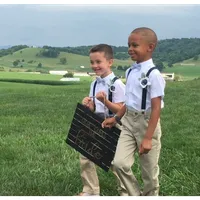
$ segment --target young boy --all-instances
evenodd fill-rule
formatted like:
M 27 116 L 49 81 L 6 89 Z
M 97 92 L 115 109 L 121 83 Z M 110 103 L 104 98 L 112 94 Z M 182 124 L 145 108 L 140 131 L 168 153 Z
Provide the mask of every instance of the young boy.
M 115 76 L 113 72 L 111 71 L 111 67 L 113 63 L 113 52 L 111 46 L 104 44 L 100 44 L 93 47 L 90 51 L 90 57 L 91 67 L 96 74 L 98 76 L 96 80 L 91 83 L 89 97 L 85 97 L 82 102 L 83 105 L 87 106 L 90 110 L 95 112 L 95 113 L 103 118 L 112 115 L 111 112 L 115 113 L 121 109 L 125 100 L 125 86 L 120 79 L 114 80 Z M 96 170 L 95 164 L 88 159 L 82 155 L 80 155 L 81 176 L 83 184 L 83 191 L 78 195 L 83 196 L 99 195 L 100 193 L 99 182 Z M 120 193 L 122 195 L 127 195 L 124 187 L 119 181 Z M 112 94 L 112 101 L 109 101 L 109 89 Z M 114 87 L 110 87 L 112 84 Z
M 159 168 L 158 164 L 161 146 L 160 137 L 161 139 L 160 114 L 161 110 L 164 106 L 163 100 L 164 94 L 165 82 L 160 73 L 155 67 L 152 60 L 152 55 L 157 43 L 157 37 L 154 31 L 148 28 L 142 27 L 143 28 L 138 28 L 132 31 L 128 39 L 128 45 L 129 47 L 128 52 L 132 60 L 137 62 L 133 66 L 128 69 L 126 73 L 126 87 L 125 91 L 126 97 L 124 106 L 117 113 L 114 117 L 107 119 L 102 123 L 102 127 L 111 127 L 122 119 L 122 131 L 119 139 L 113 164 L 113 166 L 130 196 L 143 195 L 149 195 L 151 196 L 158 195 L 159 191 L 159 183 L 158 178 L 159 172 Z M 137 150 L 139 153 L 139 158 L 144 186 L 143 192 L 141 193 L 140 188 L 136 179 L 132 172 L 131 168 L 134 162 L 134 155 Z

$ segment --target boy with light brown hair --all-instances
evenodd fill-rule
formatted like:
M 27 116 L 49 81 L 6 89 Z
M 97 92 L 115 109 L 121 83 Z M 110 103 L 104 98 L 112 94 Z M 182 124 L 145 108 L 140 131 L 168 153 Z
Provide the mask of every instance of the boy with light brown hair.
M 90 51 L 90 61 L 92 70 L 97 74 L 97 79 L 91 83 L 89 96 L 84 98 L 81 103 L 87 107 L 98 115 L 103 118 L 113 116 L 114 113 L 118 112 L 123 105 L 125 98 L 125 86 L 120 79 L 115 76 L 111 69 L 113 62 L 113 52 L 112 47 L 106 44 L 100 44 L 93 47 Z M 83 191 L 78 195 L 83 196 L 96 196 L 100 195 L 100 187 L 95 164 L 87 158 L 82 155 L 80 155 L 81 176 L 83 184 Z M 115 172 L 113 172 L 117 177 L 119 185 L 119 191 L 120 195 L 128 195 L 123 185 L 119 180 L 119 179 Z

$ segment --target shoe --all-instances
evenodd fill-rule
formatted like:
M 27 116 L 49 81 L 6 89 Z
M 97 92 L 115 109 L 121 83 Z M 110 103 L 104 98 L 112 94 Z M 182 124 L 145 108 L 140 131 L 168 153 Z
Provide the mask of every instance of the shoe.
M 82 192 L 77 195 L 79 196 L 99 196 L 101 195 L 95 194 L 91 194 L 84 192 Z
M 128 196 L 128 193 L 126 192 L 120 192 L 120 196 Z

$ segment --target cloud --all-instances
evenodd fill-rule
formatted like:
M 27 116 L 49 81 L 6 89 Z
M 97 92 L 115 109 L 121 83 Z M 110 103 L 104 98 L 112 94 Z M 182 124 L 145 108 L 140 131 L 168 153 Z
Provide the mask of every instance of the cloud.
M 28 9 L 40 11 L 51 12 L 65 11 L 78 12 L 94 12 L 96 11 L 101 12 L 105 12 L 129 14 L 139 14 L 144 13 L 142 14 L 161 15 L 172 15 L 170 14 L 179 15 L 185 15 L 190 13 L 196 8 L 200 9 L 200 5 L 194 5 L 190 4 L 184 5 L 179 4 L 175 5 L 164 4 L 160 5 L 145 4 L 141 5 L 137 4 L 123 5 L 114 5 L 116 4 L 108 5 L 97 4 L 95 5 L 77 5 L 57 4 L 44 4 L 42 5 L 26 5 L 25 8 Z
M 200 27 L 197 26 L 200 20 L 200 5 L 118 5 L 67 5 L 33 5 L 26 4 L 22 5 L 0 5 L 0 18 L 4 20 L 0 21 L 1 30 L 0 33 L 0 44 L 18 44 L 23 43 L 39 45 L 42 44 L 57 46 L 75 46 L 93 44 L 104 42 L 115 45 L 127 45 L 127 38 L 132 29 L 136 27 L 146 26 L 155 30 L 159 38 L 159 39 L 188 37 L 200 37 Z

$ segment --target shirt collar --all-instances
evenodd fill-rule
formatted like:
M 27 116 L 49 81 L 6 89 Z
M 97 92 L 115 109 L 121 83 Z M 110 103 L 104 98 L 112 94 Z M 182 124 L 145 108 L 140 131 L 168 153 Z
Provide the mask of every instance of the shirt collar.
M 115 76 L 113 72 L 111 73 L 105 77 L 104 78 L 98 77 L 96 78 L 98 82 L 104 82 L 108 84 L 110 84 L 111 81 Z
M 133 63 L 133 66 L 132 64 L 131 69 L 136 69 L 140 70 L 141 68 L 145 69 L 152 68 L 150 67 L 154 66 L 153 61 L 154 60 L 150 59 L 149 60 L 142 62 L 138 64 L 137 63 Z

